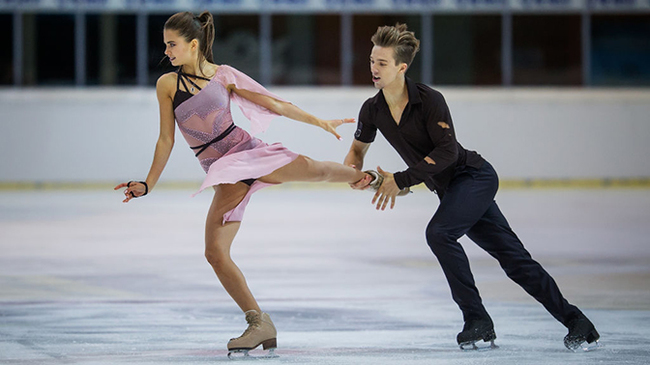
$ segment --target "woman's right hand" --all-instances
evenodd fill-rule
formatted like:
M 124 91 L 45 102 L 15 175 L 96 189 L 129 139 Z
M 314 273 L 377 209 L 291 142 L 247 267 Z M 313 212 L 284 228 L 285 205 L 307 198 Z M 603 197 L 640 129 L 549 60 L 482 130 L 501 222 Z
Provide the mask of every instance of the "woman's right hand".
M 320 120 L 320 126 L 326 131 L 334 135 L 337 139 L 342 140 L 342 137 L 338 134 L 336 130 L 340 125 L 350 123 L 354 123 L 356 119 L 352 118 L 344 118 L 346 119 L 324 120 Z
M 124 193 L 126 197 L 123 201 L 123 203 L 127 203 L 132 199 L 146 195 L 148 192 L 148 187 L 142 183 L 137 181 L 129 181 L 131 182 L 122 183 L 114 187 L 114 190 L 119 190 L 117 189 L 125 188 Z

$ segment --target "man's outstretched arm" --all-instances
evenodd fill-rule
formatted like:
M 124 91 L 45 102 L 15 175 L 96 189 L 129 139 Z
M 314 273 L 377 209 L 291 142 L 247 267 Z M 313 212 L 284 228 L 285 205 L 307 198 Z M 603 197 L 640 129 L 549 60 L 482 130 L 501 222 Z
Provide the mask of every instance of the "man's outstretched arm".
M 344 160 L 344 165 L 353 167 L 360 170 L 363 168 L 364 159 L 367 152 L 370 146 L 370 143 L 366 143 L 354 140 L 347 155 Z M 349 185 L 354 189 L 361 189 L 366 188 L 370 180 L 365 178 L 354 184 Z

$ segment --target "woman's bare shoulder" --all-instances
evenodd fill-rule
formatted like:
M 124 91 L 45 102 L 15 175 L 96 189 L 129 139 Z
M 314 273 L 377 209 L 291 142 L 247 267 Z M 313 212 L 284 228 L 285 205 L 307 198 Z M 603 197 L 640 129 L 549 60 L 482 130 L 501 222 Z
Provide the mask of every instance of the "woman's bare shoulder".
M 162 87 L 168 88 L 170 85 L 174 87 L 177 79 L 177 73 L 175 72 L 169 72 L 164 74 L 159 77 L 156 83 L 156 88 Z
M 156 83 L 156 91 L 159 96 L 163 96 L 164 95 L 173 98 L 176 88 L 177 76 L 176 72 L 170 72 L 164 74 L 159 77 Z

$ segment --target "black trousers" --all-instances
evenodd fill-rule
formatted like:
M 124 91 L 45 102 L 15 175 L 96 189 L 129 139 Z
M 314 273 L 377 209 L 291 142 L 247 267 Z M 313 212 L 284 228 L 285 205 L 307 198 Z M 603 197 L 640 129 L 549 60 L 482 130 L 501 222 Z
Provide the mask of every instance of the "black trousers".
M 465 321 L 488 316 L 476 286 L 465 251 L 458 242 L 459 238 L 465 235 L 496 259 L 509 277 L 545 307 L 551 315 L 564 324 L 580 313 L 579 309 L 569 303 L 562 295 L 553 278 L 534 260 L 510 227 L 507 221 L 494 200 L 498 187 L 498 177 L 492 166 L 486 161 L 480 169 L 467 167 L 457 170 L 446 192 L 440 196 L 440 205 L 427 227 L 426 238 L 431 249 L 439 261 L 449 284 L 453 298 L 460 308 Z

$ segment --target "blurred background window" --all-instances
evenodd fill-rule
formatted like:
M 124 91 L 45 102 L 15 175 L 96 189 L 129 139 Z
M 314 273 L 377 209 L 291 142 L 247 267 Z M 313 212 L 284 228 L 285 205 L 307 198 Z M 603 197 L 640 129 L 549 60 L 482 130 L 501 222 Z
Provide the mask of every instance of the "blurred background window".
M 33 15 L 26 15 L 24 23 L 25 27 L 25 40 L 24 44 L 26 67 L 26 84 L 31 85 L 35 84 L 44 85 L 73 85 L 75 80 L 75 58 L 74 15 L 68 14 L 39 14 Z
M 495 15 L 446 15 L 433 17 L 433 83 L 445 85 L 498 85 L 502 83 L 501 70 L 501 16 Z
M 148 84 L 154 85 L 156 81 L 162 74 L 176 70 L 175 66 L 172 66 L 165 54 L 165 46 L 163 36 L 163 31 L 165 22 L 173 13 L 168 14 L 157 14 L 148 16 L 147 23 L 147 76 Z
M 86 16 L 86 81 L 88 85 L 133 85 L 137 84 L 136 71 L 136 15 L 108 14 L 91 14 Z
M 339 13 L 314 11 L 280 14 L 214 12 L 216 38 L 213 47 L 215 63 L 232 65 L 262 83 L 280 85 L 371 85 L 368 59 L 372 46 L 370 38 L 379 26 L 406 23 L 423 44 L 408 73 L 413 80 L 440 85 L 470 86 L 511 84 L 518 86 L 650 86 L 650 14 L 646 12 L 628 13 L 600 9 L 590 15 L 579 10 L 546 12 L 529 11 L 510 13 L 472 11 L 465 9 L 442 13 L 421 12 L 403 9 L 393 14 L 366 12 Z M 174 70 L 165 56 L 162 35 L 164 23 L 173 12 L 131 13 L 94 10 L 88 13 L 58 12 L 26 9 L 0 12 L 0 36 L 7 52 L 0 52 L 0 85 L 52 86 L 87 85 L 153 85 L 161 74 Z M 82 53 L 75 53 L 78 39 L 82 39 Z M 145 47 L 138 49 L 138 35 L 143 36 Z M 511 27 L 502 27 L 509 18 Z
M 260 16 L 256 15 L 215 15 L 215 32 L 216 38 L 213 47 L 214 60 L 218 64 L 228 64 L 245 73 L 256 80 L 260 80 L 261 75 L 260 52 Z
M 3 46 L 3 50 L 0 54 L 0 85 L 9 85 L 14 83 L 13 78 L 13 59 L 14 55 L 13 46 L 13 18 L 12 14 L 4 14 L 0 13 L 0 41 Z
M 582 54 L 581 31 L 581 15 L 514 15 L 513 20 L 513 85 L 582 85 Z
M 650 86 L 650 15 L 594 15 L 591 22 L 592 26 L 592 59 L 592 84 L 603 86 Z
M 273 15 L 272 20 L 272 83 L 279 85 L 339 85 L 341 81 L 341 47 L 340 16 L 336 15 Z

